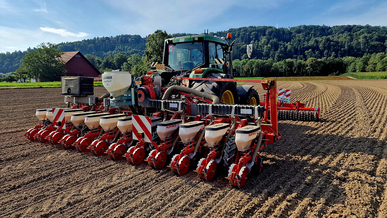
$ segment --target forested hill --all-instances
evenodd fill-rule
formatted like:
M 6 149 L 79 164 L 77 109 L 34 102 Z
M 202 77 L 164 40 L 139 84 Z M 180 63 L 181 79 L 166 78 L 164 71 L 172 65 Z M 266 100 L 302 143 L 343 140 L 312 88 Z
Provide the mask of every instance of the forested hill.
M 248 43 L 253 42 L 254 47 L 253 54 L 253 58 L 265 60 L 271 59 L 275 62 L 290 58 L 300 60 L 306 60 L 312 57 L 317 58 L 331 57 L 336 58 L 349 56 L 356 57 L 363 57 L 364 54 L 370 54 L 383 52 L 387 52 L 387 27 L 351 25 L 333 26 L 334 27 L 313 25 L 307 26 L 304 25 L 290 28 L 279 28 L 264 26 L 256 26 L 236 28 L 225 31 L 210 33 L 211 35 L 226 36 L 227 32 L 231 33 L 233 38 L 238 42 Z M 63 43 L 59 44 L 57 47 L 63 51 L 81 51 L 84 55 L 88 54 L 99 57 L 104 57 L 114 55 L 119 53 L 126 55 L 137 54 L 144 55 L 146 39 L 138 35 L 120 35 L 113 37 L 99 37 L 80 41 Z M 0 73 L 8 73 L 16 70 L 20 64 L 22 59 L 27 52 L 18 51 L 11 53 L 0 53 Z M 244 58 L 245 50 L 244 45 L 234 49 L 234 58 L 239 59 Z M 176 35 L 186 35 L 184 34 L 173 34 Z

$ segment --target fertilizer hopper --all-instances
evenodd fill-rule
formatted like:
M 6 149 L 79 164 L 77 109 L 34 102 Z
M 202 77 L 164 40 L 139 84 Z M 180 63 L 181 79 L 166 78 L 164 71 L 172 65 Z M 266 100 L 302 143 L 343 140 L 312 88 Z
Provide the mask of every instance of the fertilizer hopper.
M 100 122 L 100 118 L 103 116 L 109 115 L 109 113 L 98 113 L 96 114 L 86 115 L 85 118 L 85 123 L 90 130 L 94 129 L 98 127 L 99 127 Z
M 190 143 L 192 141 L 199 131 L 204 125 L 204 121 L 194 121 L 186 123 L 180 125 L 179 128 L 179 135 L 183 143 L 186 144 Z
M 48 117 L 46 116 L 47 112 L 47 109 L 36 109 L 36 114 L 35 114 L 39 120 L 43 121 L 44 120 Z
M 215 124 L 208 126 L 206 126 L 205 131 L 205 137 L 207 144 L 207 146 L 211 148 L 212 147 L 216 146 L 222 139 L 225 133 L 226 133 L 230 126 L 230 124 L 226 123 L 217 123 L 219 124 Z
M 175 120 L 170 120 L 162 122 L 157 125 L 157 133 L 159 136 L 161 141 L 164 141 L 170 138 L 174 132 L 178 128 L 182 121 L 179 119 L 173 119 Z
M 95 114 L 97 112 L 95 111 L 89 111 L 87 112 L 73 113 L 71 116 L 70 122 L 71 121 L 75 127 L 79 127 L 84 124 L 86 114 L 87 115 Z
M 250 126 L 245 126 L 236 130 L 236 133 L 235 142 L 237 146 L 238 151 L 245 151 L 249 149 L 252 142 L 257 136 L 258 132 L 259 134 L 260 127 L 258 126 L 248 125 Z
M 132 83 L 132 75 L 127 71 L 113 71 L 111 72 L 104 72 L 102 79 L 103 85 L 106 89 L 111 95 L 114 98 L 124 95 Z
M 133 140 L 132 135 L 131 133 L 133 128 L 132 125 L 132 118 L 131 116 L 127 116 L 122 118 L 118 118 L 117 122 L 117 126 L 118 128 L 121 132 L 122 133 L 122 137 L 120 137 L 116 143 L 111 144 L 106 152 L 113 160 L 117 160 L 121 159 L 126 152 L 128 147 L 132 144 Z
M 53 114 L 52 109 L 47 109 L 46 114 L 47 119 L 51 122 L 53 122 Z
M 71 120 L 71 116 L 76 113 L 83 112 L 83 109 L 64 109 L 65 122 L 70 122 Z
M 193 121 L 179 125 L 179 135 L 184 145 L 184 147 L 179 154 L 175 154 L 172 158 L 169 167 L 176 173 L 180 175 L 186 174 L 190 165 L 190 162 L 196 154 L 200 149 L 199 149 L 202 144 L 203 134 L 204 121 Z
M 35 137 L 38 132 L 46 125 L 46 122 L 45 122 L 47 118 L 46 113 L 47 113 L 47 109 L 36 109 L 36 113 L 35 114 L 37 118 L 41 121 L 43 122 L 39 124 L 34 127 L 29 129 L 24 135 L 29 139 L 31 140 L 35 140 L 36 139 Z
M 118 118 L 117 122 L 117 126 L 119 130 L 120 130 L 122 134 L 126 134 L 127 133 L 132 132 L 132 117 L 130 116 L 129 116 L 122 118 Z
M 113 115 L 109 115 L 100 117 L 100 125 L 103 129 L 106 132 L 112 130 L 116 127 L 117 127 L 117 122 L 119 118 L 123 118 L 127 116 L 124 114 L 111 114 Z

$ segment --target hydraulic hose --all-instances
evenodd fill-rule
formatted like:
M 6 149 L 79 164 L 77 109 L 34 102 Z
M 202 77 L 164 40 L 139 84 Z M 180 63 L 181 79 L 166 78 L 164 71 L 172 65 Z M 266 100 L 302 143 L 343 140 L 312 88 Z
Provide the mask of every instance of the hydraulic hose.
M 174 91 L 179 91 L 193 94 L 199 97 L 205 98 L 211 100 L 212 100 L 212 104 L 217 104 L 219 103 L 219 99 L 217 96 L 210 94 L 202 92 L 190 88 L 174 85 L 173 85 L 166 90 L 162 98 L 162 100 L 164 100 L 168 99 L 173 92 Z

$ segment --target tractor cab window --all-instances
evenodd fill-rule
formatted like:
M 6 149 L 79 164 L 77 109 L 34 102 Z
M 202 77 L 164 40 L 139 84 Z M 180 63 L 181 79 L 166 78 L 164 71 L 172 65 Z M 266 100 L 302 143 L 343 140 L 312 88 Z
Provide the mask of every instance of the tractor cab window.
M 193 43 L 189 43 L 169 44 L 168 47 L 168 54 L 169 52 L 168 61 L 168 65 L 176 71 L 184 71 L 189 70 L 195 67 L 204 63 L 203 56 L 204 58 L 203 51 L 203 47 L 201 42 L 197 42 Z
M 222 69 L 223 65 L 223 51 L 221 45 L 210 42 L 209 45 L 209 59 L 211 67 L 215 68 Z

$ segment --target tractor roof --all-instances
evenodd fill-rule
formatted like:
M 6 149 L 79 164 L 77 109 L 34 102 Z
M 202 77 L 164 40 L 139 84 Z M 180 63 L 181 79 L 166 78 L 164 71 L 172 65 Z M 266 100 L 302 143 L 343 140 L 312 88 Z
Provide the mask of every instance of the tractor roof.
M 191 42 L 198 41 L 197 38 L 202 38 L 202 39 L 207 41 L 214 42 L 221 44 L 227 45 L 226 41 L 219 38 L 203 34 L 199 35 L 195 35 L 189 36 L 176 37 L 167 39 L 165 40 L 172 41 L 172 43 L 176 43 Z

